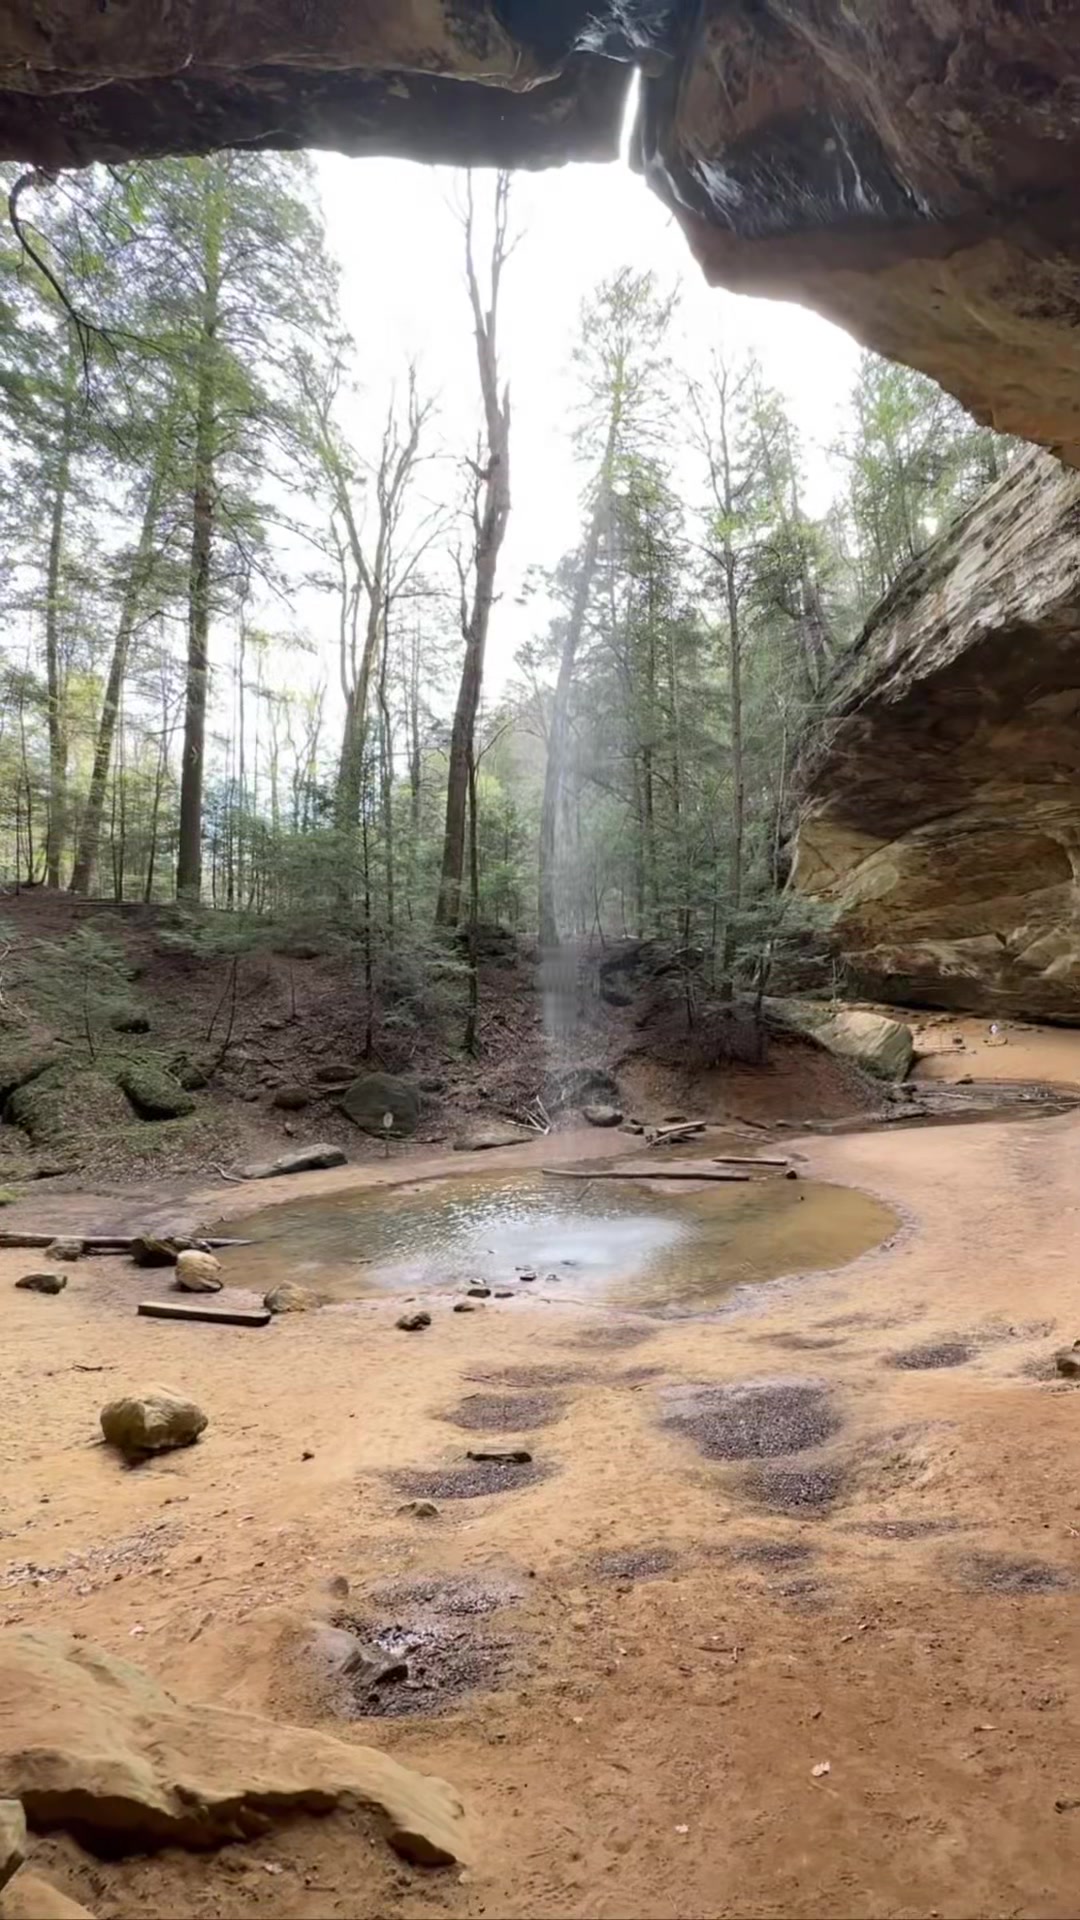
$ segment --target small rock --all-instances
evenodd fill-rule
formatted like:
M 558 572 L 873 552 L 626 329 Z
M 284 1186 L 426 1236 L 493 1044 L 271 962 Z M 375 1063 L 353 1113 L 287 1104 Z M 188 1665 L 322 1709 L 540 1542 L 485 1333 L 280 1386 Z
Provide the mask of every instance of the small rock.
M 315 1455 L 313 1451 L 309 1449 L 303 1449 L 301 1456 L 301 1461 L 306 1462 L 314 1459 Z
M 828 1776 L 831 1772 L 831 1764 L 827 1759 L 814 1764 L 811 1769 L 811 1776 L 816 1779 Z
M 16 1288 L 46 1295 L 57 1295 L 63 1291 L 67 1284 L 67 1276 L 45 1272 L 33 1272 L 19 1278 L 15 1283 Z
M 107 1443 L 116 1446 L 128 1459 L 140 1459 L 148 1455 L 193 1444 L 208 1425 L 208 1417 L 196 1403 L 167 1388 L 153 1388 L 144 1394 L 120 1397 L 103 1407 L 100 1414 L 102 1432 Z
M 968 1073 L 958 1077 L 955 1084 L 959 1086 L 972 1085 L 975 1078 Z
M 374 1689 L 382 1685 L 409 1679 L 409 1670 L 407 1660 L 386 1654 L 378 1646 L 360 1645 L 345 1659 L 341 1671 L 355 1679 L 365 1688 Z
M 419 1519 L 425 1519 L 437 1517 L 440 1511 L 435 1502 L 427 1499 L 417 1499 L 406 1502 L 396 1510 L 399 1515 L 407 1515 Z
M 81 1258 L 85 1250 L 85 1245 L 82 1239 L 74 1237 L 58 1237 L 45 1249 L 45 1258 L 67 1262 L 75 1262 Z
M 509 1288 L 498 1288 L 494 1290 L 494 1299 L 508 1299 L 514 1297 L 513 1289 Z
M 528 1283 L 535 1282 L 537 1278 L 536 1272 L 532 1270 L 520 1270 L 517 1276 L 519 1282 L 524 1282 Z
M 325 1583 L 325 1591 L 332 1597 L 340 1599 L 347 1599 L 350 1591 L 348 1578 L 340 1573 L 328 1577 Z
M 468 1287 L 467 1292 L 468 1297 L 476 1299 L 481 1298 L 485 1299 L 491 1296 L 491 1288 L 484 1284 L 478 1283 Z
M 130 1251 L 132 1260 L 140 1267 L 155 1268 L 170 1266 L 176 1263 L 178 1249 L 175 1241 L 150 1235 L 140 1235 L 132 1239 Z
M 310 1104 L 311 1094 L 304 1085 L 287 1085 L 278 1088 L 273 1094 L 271 1103 L 274 1108 L 286 1111 L 298 1111 Z
M 223 1286 L 220 1263 L 213 1254 L 188 1249 L 179 1253 L 176 1262 L 176 1286 L 182 1290 L 195 1293 L 218 1292 Z
M 462 1300 L 455 1303 L 453 1307 L 453 1311 L 460 1314 L 471 1313 L 476 1311 L 475 1307 L 467 1300 Z M 399 1320 L 398 1325 L 402 1324 Z
M 398 1329 L 411 1332 L 421 1330 L 431 1325 L 431 1315 L 426 1311 L 420 1311 L 415 1313 L 400 1315 L 395 1324 Z
M 785 1170 L 784 1179 L 791 1181 L 797 1180 L 799 1177 L 798 1171 L 793 1167 L 789 1167 Z
M 25 1861 L 27 1842 L 27 1830 L 25 1816 L 21 1800 L 6 1798 L 0 1800 L 0 1888 L 4 1887 Z
M 645 1129 L 642 1123 L 631 1120 L 622 1122 L 620 1130 L 628 1135 L 637 1136 L 644 1135 Z
M 622 1112 L 617 1106 L 598 1103 L 586 1105 L 583 1109 L 583 1116 L 589 1125 L 599 1128 L 612 1128 L 620 1125 L 623 1118 Z
M 285 1281 L 270 1289 L 263 1297 L 263 1304 L 273 1314 L 308 1311 L 320 1307 L 322 1303 L 321 1295 L 294 1282 Z
M 1057 1372 L 1065 1378 L 1080 1378 L 1080 1340 L 1071 1347 L 1059 1349 L 1054 1356 L 1054 1361 Z

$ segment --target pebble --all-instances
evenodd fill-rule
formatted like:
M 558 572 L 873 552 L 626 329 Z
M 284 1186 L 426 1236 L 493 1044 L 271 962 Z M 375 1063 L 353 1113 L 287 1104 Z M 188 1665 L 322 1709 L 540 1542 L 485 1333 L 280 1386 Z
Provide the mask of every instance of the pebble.
M 491 1288 L 484 1284 L 479 1283 L 470 1286 L 467 1290 L 467 1294 L 469 1298 L 478 1299 L 476 1298 L 485 1299 L 491 1296 Z
M 471 1313 L 476 1310 L 466 1299 L 455 1303 L 453 1309 L 454 1313 Z
M 15 1281 L 16 1289 L 28 1290 L 45 1295 L 57 1295 L 63 1291 L 67 1283 L 66 1276 L 45 1272 L 34 1272 L 25 1275 Z
M 398 1515 L 407 1515 L 419 1519 L 427 1519 L 439 1516 L 440 1510 L 436 1503 L 427 1499 L 415 1499 L 405 1503 L 396 1509 Z
M 415 1313 L 400 1315 L 395 1324 L 398 1329 L 411 1332 L 421 1330 L 431 1325 L 431 1314 L 425 1311 L 420 1311 Z

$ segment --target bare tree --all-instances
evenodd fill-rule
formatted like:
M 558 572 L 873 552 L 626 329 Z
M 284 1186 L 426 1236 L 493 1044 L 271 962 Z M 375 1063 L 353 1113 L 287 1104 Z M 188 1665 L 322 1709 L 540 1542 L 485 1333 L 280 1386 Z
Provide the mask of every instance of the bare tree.
M 469 463 L 472 549 L 467 561 L 461 559 L 461 625 L 465 650 L 451 735 L 442 864 L 436 919 L 440 926 L 455 927 L 460 917 L 465 858 L 470 766 L 474 749 L 475 727 L 482 688 L 487 635 L 494 600 L 497 563 L 510 511 L 510 404 L 508 387 L 500 393 L 497 342 L 498 302 L 503 269 L 513 245 L 508 236 L 510 175 L 502 171 L 496 175 L 487 303 L 481 293 L 475 259 L 475 211 L 471 174 L 466 176 L 464 228 L 466 280 L 472 313 L 485 426 L 475 459 Z

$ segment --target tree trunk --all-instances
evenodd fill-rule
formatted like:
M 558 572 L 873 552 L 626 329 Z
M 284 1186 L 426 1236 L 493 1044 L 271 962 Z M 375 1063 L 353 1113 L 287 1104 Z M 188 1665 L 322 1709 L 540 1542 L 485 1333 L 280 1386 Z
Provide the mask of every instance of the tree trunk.
M 176 885 L 178 898 L 197 903 L 202 885 L 202 819 L 213 542 L 215 515 L 214 483 L 217 369 L 217 333 L 219 317 L 223 205 L 217 158 L 208 162 L 204 204 L 206 224 L 203 239 L 203 304 L 198 351 L 192 527 L 188 591 L 188 653 Z
M 89 893 L 99 852 L 104 801 L 130 647 L 142 595 L 152 572 L 154 541 L 172 443 L 170 432 L 159 448 L 149 484 L 138 545 L 126 580 L 100 716 L 87 801 L 79 836 L 70 889 L 74 893 Z
M 484 404 L 487 443 L 485 464 L 475 463 L 473 582 L 471 605 L 466 612 L 463 586 L 462 626 L 465 654 L 451 734 L 443 854 L 435 924 L 452 928 L 459 922 L 464 868 L 469 767 L 474 750 L 475 726 L 482 686 L 487 635 L 494 595 L 498 557 L 510 510 L 510 407 L 508 391 L 498 392 L 497 325 L 499 284 L 507 253 L 506 222 L 509 176 L 500 172 L 496 182 L 489 305 L 484 309 L 476 276 L 472 242 L 472 189 L 469 180 L 466 227 L 466 276 L 473 315 L 479 377 Z
M 64 393 L 56 468 L 50 512 L 46 578 L 45 633 L 50 790 L 46 842 L 46 884 L 59 889 L 66 829 L 67 799 L 67 743 L 64 676 L 60 650 L 60 604 L 65 522 L 70 486 L 75 420 L 76 341 L 69 329 L 64 379 Z

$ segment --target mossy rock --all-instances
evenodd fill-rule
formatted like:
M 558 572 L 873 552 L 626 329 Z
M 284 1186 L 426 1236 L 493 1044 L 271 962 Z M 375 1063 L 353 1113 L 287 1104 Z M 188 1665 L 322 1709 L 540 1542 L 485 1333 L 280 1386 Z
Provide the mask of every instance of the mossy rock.
M 127 1096 L 140 1118 L 150 1121 L 178 1118 L 194 1111 L 196 1103 L 191 1093 L 181 1086 L 179 1079 L 162 1067 L 152 1062 L 130 1062 L 120 1069 L 116 1076 L 117 1084 Z
M 16 1090 L 36 1079 L 56 1065 L 60 1057 L 55 1050 L 42 1045 L 32 1046 L 22 1041 L 6 1037 L 0 1040 L 0 1105 L 4 1104 Z
M 171 1061 L 170 1070 L 182 1089 L 189 1091 L 200 1090 L 206 1087 L 209 1083 L 215 1063 L 211 1059 L 180 1053 Z
M 145 1034 L 151 1031 L 151 1022 L 147 1013 L 132 1003 L 120 1003 L 113 1008 L 109 1016 L 109 1025 L 113 1031 L 125 1034 Z
M 5 1118 L 23 1129 L 35 1146 L 65 1144 L 84 1138 L 92 1132 L 98 1135 L 113 1125 L 122 1125 L 129 1111 L 113 1079 L 95 1067 L 76 1068 L 66 1065 L 53 1067 L 16 1089 L 8 1102 Z
M 381 1138 L 387 1130 L 392 1137 L 399 1138 L 413 1134 L 419 1121 L 420 1105 L 418 1091 L 412 1082 L 393 1075 L 381 1074 L 366 1074 L 354 1080 L 342 1097 L 342 1108 L 351 1120 L 365 1132 Z M 384 1118 L 388 1113 L 392 1119 L 392 1127 L 384 1130 Z

